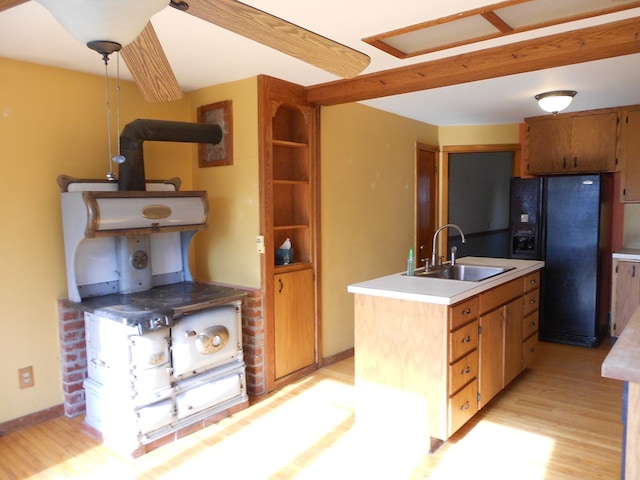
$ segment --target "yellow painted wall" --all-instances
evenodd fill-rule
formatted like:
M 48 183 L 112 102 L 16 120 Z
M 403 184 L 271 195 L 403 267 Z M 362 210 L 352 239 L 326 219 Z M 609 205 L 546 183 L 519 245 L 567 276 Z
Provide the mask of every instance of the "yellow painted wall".
M 519 128 L 518 124 L 508 125 L 467 126 L 451 126 L 439 127 L 438 138 L 438 144 L 442 146 L 470 145 L 514 144 L 519 143 Z
M 347 285 L 400 271 L 405 268 L 408 251 L 413 243 L 414 215 L 414 179 L 416 142 L 437 144 L 437 127 L 411 120 L 358 104 L 322 107 L 321 120 L 321 236 L 322 355 L 326 357 L 353 348 L 353 295 L 347 292 Z
M 2 389 L 0 404 L 0 422 L 60 404 L 62 399 L 56 300 L 67 296 L 60 206 L 60 192 L 55 179 L 61 174 L 84 178 L 104 178 L 109 169 L 106 134 L 106 108 L 104 102 L 104 79 L 98 76 L 70 72 L 65 70 L 0 59 L 0 227 L 2 231 L 0 238 L 0 304 L 4 307 L 0 319 L 0 378 Z M 162 104 L 149 104 L 144 101 L 133 84 L 124 82 L 121 89 L 122 125 L 136 118 L 187 120 L 188 103 L 184 101 Z M 150 144 L 144 148 L 148 177 L 181 176 L 190 183 L 191 168 L 189 152 L 181 144 L 163 148 Z M 19 390 L 17 370 L 28 365 L 34 366 L 35 387 Z
M 196 107 L 226 100 L 232 100 L 233 124 L 233 165 L 199 168 L 195 149 L 193 164 L 193 188 L 207 190 L 210 205 L 209 228 L 195 237 L 196 264 L 194 276 L 203 281 L 213 281 L 251 287 L 260 287 L 260 257 L 256 249 L 256 237 L 259 233 L 259 174 L 257 96 L 257 77 L 204 89 L 188 94 L 191 105 L 192 121 L 196 121 Z

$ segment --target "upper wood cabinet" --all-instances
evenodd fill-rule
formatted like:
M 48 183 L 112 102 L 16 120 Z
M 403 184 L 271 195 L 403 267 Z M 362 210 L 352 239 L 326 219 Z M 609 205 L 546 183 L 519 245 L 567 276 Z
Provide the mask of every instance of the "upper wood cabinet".
M 599 113 L 588 113 L 559 115 L 551 117 L 538 117 L 527 119 L 527 172 L 534 175 L 541 174 L 575 173 L 613 171 L 617 169 L 616 145 L 618 117 L 619 113 L 615 111 L 607 111 Z
M 640 202 L 640 107 L 626 109 L 622 112 L 619 131 L 618 154 L 620 163 L 622 187 L 621 190 L 622 196 L 622 200 L 626 202 Z

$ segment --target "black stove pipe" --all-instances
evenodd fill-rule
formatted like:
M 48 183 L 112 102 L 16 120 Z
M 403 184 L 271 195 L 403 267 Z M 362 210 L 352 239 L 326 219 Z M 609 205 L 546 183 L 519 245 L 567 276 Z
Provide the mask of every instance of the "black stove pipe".
M 218 124 L 209 124 L 143 119 L 137 119 L 125 126 L 120 136 L 120 153 L 126 158 L 125 162 L 119 165 L 119 181 L 118 190 L 123 191 L 146 191 L 146 180 L 144 168 L 143 149 L 144 140 L 178 142 L 218 144 L 223 138 L 222 127 Z

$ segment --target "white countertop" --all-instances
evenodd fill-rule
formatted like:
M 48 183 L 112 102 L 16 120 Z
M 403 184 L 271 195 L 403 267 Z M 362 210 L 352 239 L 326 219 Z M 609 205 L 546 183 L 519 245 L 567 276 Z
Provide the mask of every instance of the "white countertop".
M 464 257 L 457 260 L 458 264 L 489 266 L 514 267 L 514 269 L 480 282 L 473 282 L 423 277 L 409 276 L 399 273 L 378 278 L 354 284 L 348 286 L 348 292 L 352 293 L 447 305 L 452 305 L 481 292 L 500 285 L 521 276 L 535 271 L 544 267 L 544 261 L 478 257 Z
M 613 253 L 612 256 L 615 259 L 636 260 L 640 261 L 640 249 L 628 249 L 626 248 L 619 251 Z

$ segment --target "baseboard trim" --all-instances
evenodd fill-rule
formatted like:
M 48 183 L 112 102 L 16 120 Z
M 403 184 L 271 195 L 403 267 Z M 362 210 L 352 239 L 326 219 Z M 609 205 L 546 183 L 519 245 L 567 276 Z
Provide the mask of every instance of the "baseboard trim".
M 60 416 L 64 415 L 64 405 L 60 404 L 53 407 L 35 412 L 15 419 L 0 423 L 0 437 L 14 431 L 29 427 Z
M 320 365 L 322 367 L 328 366 L 350 357 L 354 356 L 354 347 L 330 356 L 325 357 L 321 360 Z

